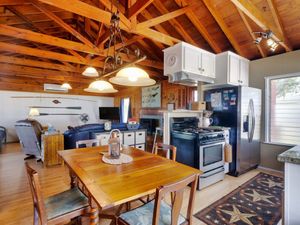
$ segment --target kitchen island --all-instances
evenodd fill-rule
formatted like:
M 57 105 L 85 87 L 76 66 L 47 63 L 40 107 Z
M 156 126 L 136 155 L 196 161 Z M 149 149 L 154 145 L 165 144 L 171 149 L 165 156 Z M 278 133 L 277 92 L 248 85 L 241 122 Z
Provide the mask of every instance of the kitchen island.
M 300 145 L 292 148 L 284 152 L 278 156 L 278 161 L 285 162 L 284 171 L 285 180 L 284 209 L 284 224 L 289 225 L 300 224 L 300 218 L 299 214 L 300 210 L 300 196 L 299 192 L 300 182 Z

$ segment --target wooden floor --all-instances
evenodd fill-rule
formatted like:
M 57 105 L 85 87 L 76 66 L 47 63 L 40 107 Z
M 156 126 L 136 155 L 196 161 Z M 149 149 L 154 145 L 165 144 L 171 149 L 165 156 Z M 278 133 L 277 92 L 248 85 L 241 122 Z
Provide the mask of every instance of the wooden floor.
M 33 211 L 31 195 L 24 168 L 24 154 L 20 150 L 19 144 L 8 144 L 4 146 L 0 155 L 0 225 L 25 225 L 32 224 L 32 219 Z M 259 170 L 253 170 L 237 178 L 236 177 L 226 176 L 225 180 L 196 193 L 196 202 L 194 212 L 195 213 L 221 198 L 239 186 L 259 173 Z M 43 167 L 41 163 L 36 163 L 35 160 L 29 160 L 31 166 L 38 171 L 40 178 L 44 196 L 46 197 L 60 192 L 69 188 L 69 181 L 68 168 L 61 166 L 47 168 Z M 195 218 L 194 219 L 193 224 L 198 225 L 204 225 L 201 221 Z M 187 203 L 185 201 L 182 212 L 185 215 Z M 100 225 L 109 224 L 109 221 L 101 221 Z M 185 194 L 188 195 L 188 189 Z

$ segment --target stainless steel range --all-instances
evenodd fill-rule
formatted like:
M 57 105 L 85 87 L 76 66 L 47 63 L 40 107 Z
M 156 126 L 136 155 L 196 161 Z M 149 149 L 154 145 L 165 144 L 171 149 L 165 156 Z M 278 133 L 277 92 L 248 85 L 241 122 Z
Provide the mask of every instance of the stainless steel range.
M 180 126 L 173 126 L 173 129 L 171 133 L 171 143 L 177 147 L 177 155 L 176 159 L 177 161 L 201 170 L 203 173 L 200 177 L 198 185 L 199 190 L 204 188 L 212 184 L 224 179 L 224 148 L 225 142 L 224 131 L 219 129 L 211 129 L 191 127 L 184 128 L 184 125 Z

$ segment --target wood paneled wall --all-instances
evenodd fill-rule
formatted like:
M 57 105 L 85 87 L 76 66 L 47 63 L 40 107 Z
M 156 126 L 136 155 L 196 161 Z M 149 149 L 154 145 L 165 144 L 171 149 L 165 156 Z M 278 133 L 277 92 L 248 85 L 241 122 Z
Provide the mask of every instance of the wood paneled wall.
M 181 85 L 172 84 L 167 81 L 161 81 L 161 94 L 162 100 L 161 98 L 162 105 L 160 109 L 155 109 L 147 108 L 143 109 L 141 106 L 141 102 L 142 94 L 141 88 L 129 88 L 122 90 L 115 94 L 114 104 L 118 107 L 120 106 L 120 99 L 129 97 L 131 101 L 131 108 L 133 117 L 138 119 L 141 115 L 146 114 L 158 114 L 160 110 L 167 110 L 167 103 L 174 103 L 176 109 L 186 108 L 187 104 L 192 102 L 194 98 L 193 94 L 193 90 L 196 90 L 196 87 L 188 87 Z

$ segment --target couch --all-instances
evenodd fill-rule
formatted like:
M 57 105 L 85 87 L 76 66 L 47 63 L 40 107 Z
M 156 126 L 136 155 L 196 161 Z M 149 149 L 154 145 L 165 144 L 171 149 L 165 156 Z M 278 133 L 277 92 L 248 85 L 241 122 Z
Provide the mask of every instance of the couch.
M 76 148 L 76 142 L 81 140 L 85 140 L 94 139 L 95 137 L 95 133 L 105 132 L 104 128 L 104 124 L 100 124 L 96 123 L 97 124 L 88 124 L 75 127 L 71 127 L 69 126 L 67 131 L 64 132 L 64 144 L 65 149 L 71 149 Z M 122 131 L 128 130 L 127 129 L 127 125 L 123 123 L 113 123 L 112 125 L 112 129 L 118 129 Z

